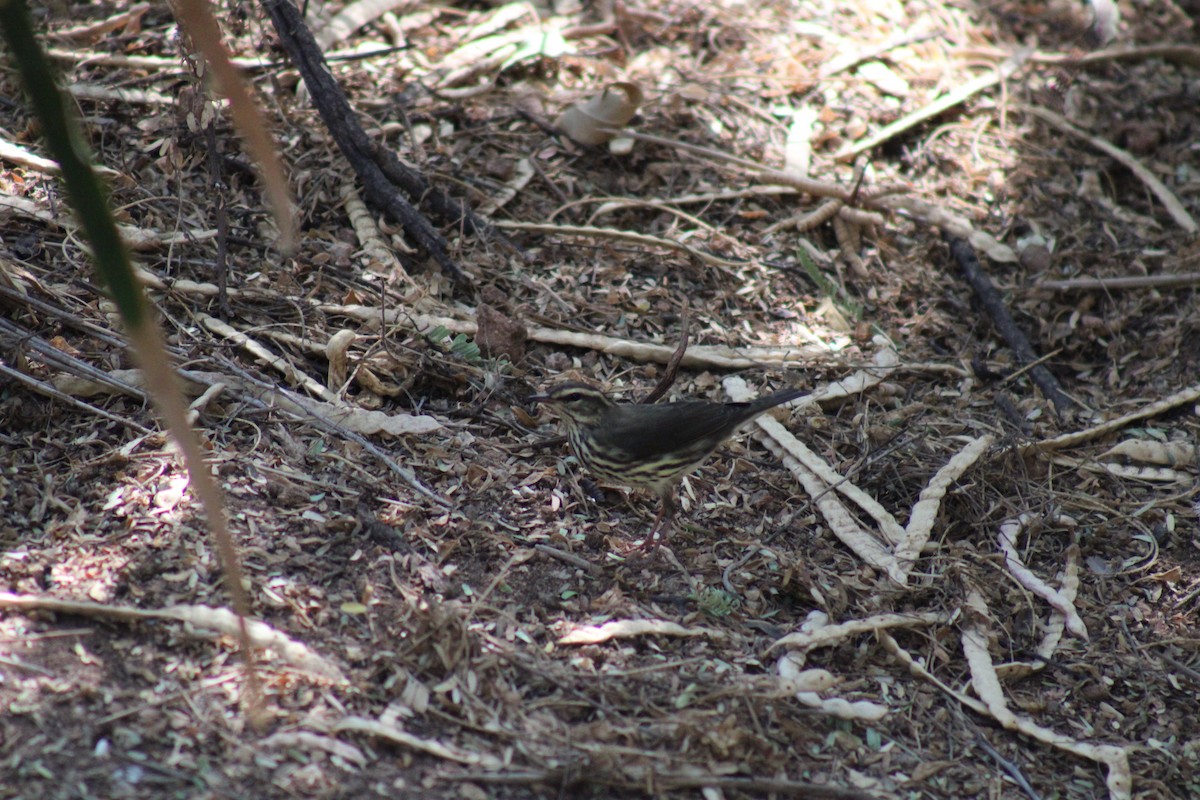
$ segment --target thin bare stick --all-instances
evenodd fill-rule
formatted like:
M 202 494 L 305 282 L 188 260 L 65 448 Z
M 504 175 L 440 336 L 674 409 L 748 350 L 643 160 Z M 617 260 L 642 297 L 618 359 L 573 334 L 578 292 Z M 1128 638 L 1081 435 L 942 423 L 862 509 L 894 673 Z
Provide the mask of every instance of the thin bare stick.
M 518 230 L 555 235 L 616 239 L 643 245 L 664 247 L 683 252 L 703 263 L 727 267 L 745 267 L 745 262 L 724 259 L 673 240 L 624 230 L 586 226 L 575 226 L 517 222 L 518 221 L 496 221 L 495 227 L 506 230 Z
M 640 402 L 644 404 L 650 404 L 655 402 L 663 396 L 675 381 L 679 366 L 687 350 L 689 341 L 690 309 L 685 300 L 680 326 L 681 330 L 680 343 L 668 362 L 663 375 L 655 388 Z
M 1085 65 L 1115 61 L 1138 61 L 1156 59 L 1193 66 L 1200 66 L 1200 47 L 1180 44 L 1158 44 L 1138 47 L 1121 46 L 1080 55 L 1059 53 L 1034 52 L 1030 57 L 1030 63 L 1057 65 Z M 980 47 L 970 47 L 955 51 L 955 55 L 961 57 L 970 57 L 979 56 L 997 58 L 1007 56 L 1008 52 L 1000 48 Z
M 1084 430 L 1061 435 L 1057 437 L 1025 445 L 1020 448 L 1022 453 L 1034 449 L 1042 451 L 1058 450 L 1100 437 L 1110 432 L 1135 422 L 1162 414 L 1200 399 L 1200 384 L 1195 384 L 1153 403 L 1147 405 L 1136 411 L 1108 421 Z
M 1200 273 L 1193 272 L 1189 273 L 1114 277 L 1091 277 L 1039 282 L 1033 288 L 1053 291 L 1096 290 L 1104 291 L 1141 288 L 1186 288 L 1200 283 Z
M 0 375 L 23 384 L 28 388 L 45 396 L 83 411 L 126 426 L 143 435 L 149 435 L 154 432 L 130 419 L 125 419 L 103 409 L 81 401 L 59 390 L 51 384 L 40 380 L 0 363 Z
M 743 167 L 758 173 L 763 180 L 787 186 L 812 195 L 839 199 L 847 202 L 851 200 L 851 190 L 834 184 L 771 168 L 760 163 L 711 148 L 703 147 L 669 138 L 627 130 L 609 129 L 624 137 L 675 148 L 714 160 Z M 886 193 L 899 190 L 889 189 L 872 189 L 871 197 L 880 192 Z
M 1028 59 L 1032 51 L 1028 49 L 1023 49 L 1016 52 L 993 72 L 979 77 L 960 86 L 944 95 L 936 101 L 884 127 L 871 137 L 847 147 L 833 157 L 838 161 L 851 160 L 860 153 L 874 148 L 900 134 L 962 103 L 971 97 L 1005 80 L 1015 73 Z
M 545 544 L 537 544 L 534 548 L 539 552 L 582 570 L 593 576 L 597 577 L 603 573 L 603 569 L 579 556 Z
M 1168 187 L 1164 184 L 1147 168 L 1129 153 L 1105 140 L 1080 129 L 1058 114 L 1041 107 L 1021 105 L 1018 109 L 1039 118 L 1058 130 L 1084 140 L 1097 149 L 1112 157 L 1128 169 L 1146 185 L 1163 204 L 1176 223 L 1188 233 L 1196 233 L 1200 228 L 1185 207 Z
M 1036 364 L 1039 359 L 1023 330 L 1019 327 L 1008 312 L 1000 293 L 984 271 L 971 246 L 964 240 L 952 236 L 944 235 L 949 245 L 951 254 L 999 332 L 1012 349 L 1023 365 L 1033 365 L 1030 370 L 1033 381 L 1060 413 L 1075 403 L 1063 390 L 1056 379 L 1042 364 Z

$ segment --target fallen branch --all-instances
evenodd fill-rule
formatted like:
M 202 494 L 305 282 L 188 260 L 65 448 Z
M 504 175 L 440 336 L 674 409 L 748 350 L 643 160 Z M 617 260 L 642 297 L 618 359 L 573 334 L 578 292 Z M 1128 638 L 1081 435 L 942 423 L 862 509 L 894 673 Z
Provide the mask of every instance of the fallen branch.
M 674 240 L 625 230 L 585 226 L 572 226 L 512 221 L 502 221 L 497 223 L 497 227 L 509 230 L 518 230 L 552 235 L 615 239 L 644 246 L 654 246 L 663 247 L 685 253 L 700 262 L 711 265 L 729 267 L 743 267 L 748 262 L 725 259 Z
M 681 333 L 679 345 L 667 364 L 662 376 L 653 390 L 639 402 L 645 404 L 652 404 L 662 397 L 674 383 L 676 379 L 679 365 L 687 351 L 689 340 L 690 308 L 685 299 L 685 303 L 680 324 Z
M 285 49 L 300 72 L 318 110 L 335 141 L 363 184 L 367 198 L 403 226 L 406 232 L 456 281 L 469 282 L 466 275 L 448 254 L 446 240 L 412 204 L 416 202 L 426 206 L 448 225 L 463 228 L 466 232 L 501 239 L 488 224 L 480 219 L 463 203 L 454 201 L 427 181 L 423 176 L 407 167 L 390 151 L 375 144 L 365 133 L 341 88 L 330 72 L 313 37 L 296 6 L 286 0 L 262 0 Z

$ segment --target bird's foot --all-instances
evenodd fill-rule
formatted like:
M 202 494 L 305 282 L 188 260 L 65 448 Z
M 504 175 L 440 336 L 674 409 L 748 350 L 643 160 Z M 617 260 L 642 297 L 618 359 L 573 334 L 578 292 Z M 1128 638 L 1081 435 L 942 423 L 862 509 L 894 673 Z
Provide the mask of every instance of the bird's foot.
M 644 540 L 642 544 L 635 549 L 647 554 L 654 551 L 658 545 L 665 545 L 668 540 L 673 529 L 673 520 L 660 517 Z

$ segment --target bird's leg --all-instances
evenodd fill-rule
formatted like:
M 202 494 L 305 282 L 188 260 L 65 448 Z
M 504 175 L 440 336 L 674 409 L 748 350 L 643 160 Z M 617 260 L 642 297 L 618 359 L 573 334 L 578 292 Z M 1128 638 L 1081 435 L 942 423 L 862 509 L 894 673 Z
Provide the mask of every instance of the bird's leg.
M 677 506 L 674 497 L 674 486 L 670 486 L 659 492 L 661 503 L 660 511 L 650 532 L 645 539 L 640 549 L 649 552 L 658 544 L 665 544 L 671 534 L 674 524 L 674 519 Z

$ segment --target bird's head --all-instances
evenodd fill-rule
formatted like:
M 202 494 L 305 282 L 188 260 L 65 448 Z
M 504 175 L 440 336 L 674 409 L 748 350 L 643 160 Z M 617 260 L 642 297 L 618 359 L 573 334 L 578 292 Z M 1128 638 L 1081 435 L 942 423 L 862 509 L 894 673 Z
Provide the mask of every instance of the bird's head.
M 602 423 L 605 412 L 613 406 L 612 401 L 601 391 L 586 384 L 575 382 L 567 382 L 552 387 L 546 394 L 529 397 L 531 401 L 553 405 L 567 422 L 574 426 L 594 426 Z

